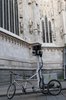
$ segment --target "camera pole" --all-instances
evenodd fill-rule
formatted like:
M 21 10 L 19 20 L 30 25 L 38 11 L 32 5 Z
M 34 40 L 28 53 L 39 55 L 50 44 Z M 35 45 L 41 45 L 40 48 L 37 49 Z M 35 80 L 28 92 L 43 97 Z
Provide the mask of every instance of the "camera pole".
M 38 71 L 39 71 L 40 65 L 40 56 L 36 56 L 37 58 L 37 70 L 36 68 L 37 76 L 37 84 L 39 88 L 39 83 L 40 79 Z M 41 72 L 40 71 L 40 73 L 41 73 Z
M 40 56 L 37 56 L 37 66 L 36 70 L 37 74 L 37 84 L 39 88 L 39 86 L 40 79 L 42 79 L 42 74 L 41 70 L 43 66 L 43 63 L 42 56 L 38 55 Z
M 37 76 L 37 84 L 39 88 L 39 83 L 41 75 L 41 69 L 43 65 L 42 58 L 42 53 L 41 44 L 34 44 L 33 47 L 33 52 L 32 52 L 35 57 L 36 55 L 37 61 L 37 66 L 36 70 Z M 41 63 L 42 63 L 42 64 L 41 65 Z

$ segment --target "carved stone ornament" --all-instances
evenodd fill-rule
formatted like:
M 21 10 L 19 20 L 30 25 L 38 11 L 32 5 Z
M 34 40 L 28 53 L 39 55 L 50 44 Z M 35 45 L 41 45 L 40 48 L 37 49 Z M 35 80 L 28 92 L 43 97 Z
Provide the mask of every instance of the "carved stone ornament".
M 20 22 L 20 33 L 23 33 L 23 24 L 24 23 Z
M 40 26 L 41 25 L 37 24 L 37 30 L 39 34 L 40 32 Z
M 29 6 L 32 2 L 32 0 L 28 0 L 28 1 Z
M 53 34 L 53 40 L 56 41 L 56 36 L 57 35 Z
M 29 31 L 32 35 L 33 31 L 33 21 L 31 20 L 29 20 Z
M 35 0 L 36 6 L 38 6 L 38 0 Z

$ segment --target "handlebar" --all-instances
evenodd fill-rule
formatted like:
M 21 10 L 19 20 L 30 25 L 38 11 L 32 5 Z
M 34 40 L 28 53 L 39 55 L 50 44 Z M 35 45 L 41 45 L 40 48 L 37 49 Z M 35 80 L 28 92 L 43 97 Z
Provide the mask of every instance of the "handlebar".
M 14 75 L 23 76 L 12 71 L 9 72 L 13 75 Z

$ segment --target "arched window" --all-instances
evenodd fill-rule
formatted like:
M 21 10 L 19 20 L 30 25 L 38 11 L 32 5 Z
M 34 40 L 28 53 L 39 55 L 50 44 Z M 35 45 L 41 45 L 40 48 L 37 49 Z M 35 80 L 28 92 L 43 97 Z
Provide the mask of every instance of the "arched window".
M 42 35 L 43 42 L 45 42 L 45 30 L 44 21 L 42 21 L 42 31 L 43 35 L 42 33 L 43 37 Z
M 52 43 L 52 31 L 51 22 L 49 21 L 48 20 L 46 16 L 45 17 L 43 21 L 42 19 L 42 35 L 43 43 Z
M 18 14 L 18 5 L 17 0 L 0 0 L 0 27 L 1 27 L 13 33 L 18 35 L 19 33 L 19 27 Z
M 51 22 L 49 20 L 49 37 L 51 44 L 52 42 L 52 31 L 51 26 Z
M 2 0 L 0 0 L 0 27 L 3 27 L 3 21 L 2 10 Z

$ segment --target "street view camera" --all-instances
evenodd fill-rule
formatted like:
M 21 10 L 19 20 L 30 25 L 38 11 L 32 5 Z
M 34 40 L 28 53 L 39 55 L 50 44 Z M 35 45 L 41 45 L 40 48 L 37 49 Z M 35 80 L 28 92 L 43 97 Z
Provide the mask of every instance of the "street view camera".
M 34 43 L 32 47 L 33 52 L 32 52 L 34 56 L 38 56 L 42 57 L 42 53 L 41 44 L 37 43 Z

